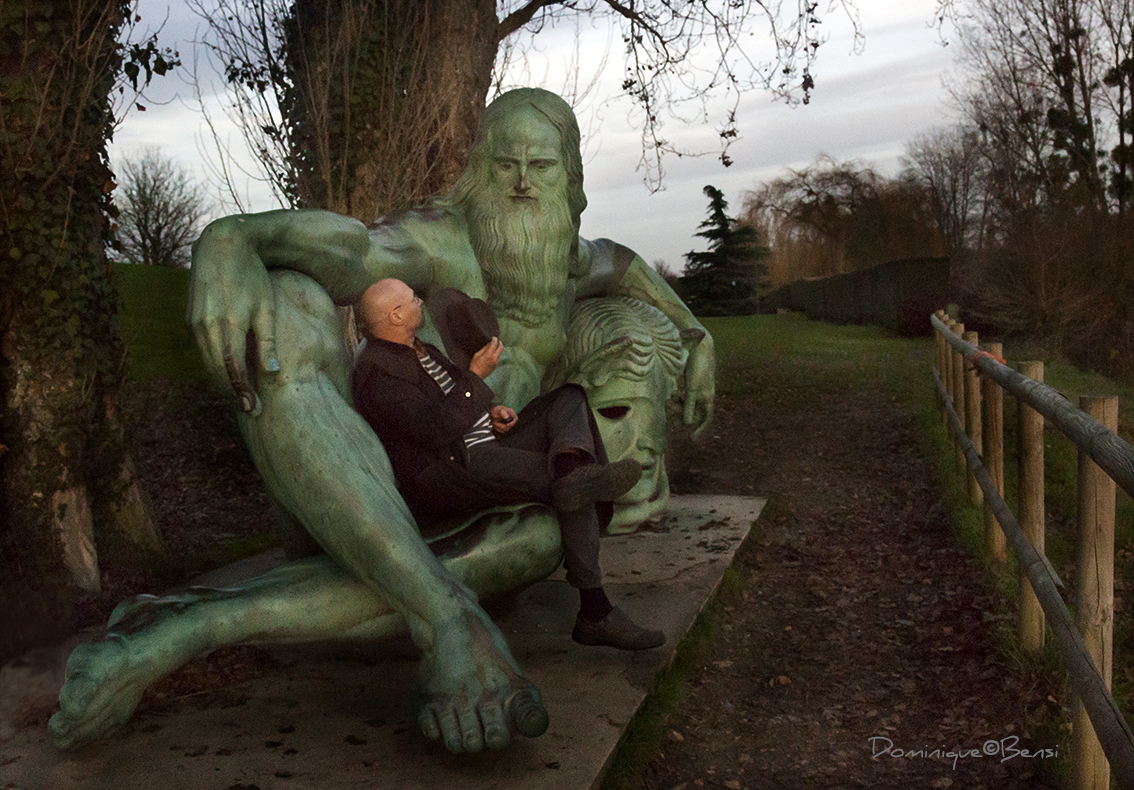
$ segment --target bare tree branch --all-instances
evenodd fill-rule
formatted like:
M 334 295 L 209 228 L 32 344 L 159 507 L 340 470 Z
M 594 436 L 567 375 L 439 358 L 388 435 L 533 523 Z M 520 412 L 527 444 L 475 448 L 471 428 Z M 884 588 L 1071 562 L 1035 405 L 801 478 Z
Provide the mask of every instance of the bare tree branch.
M 502 41 L 509 36 L 532 21 L 536 13 L 550 6 L 562 4 L 575 5 L 566 0 L 532 0 L 524 6 L 508 14 L 504 19 L 500 21 L 497 30 L 498 41 Z

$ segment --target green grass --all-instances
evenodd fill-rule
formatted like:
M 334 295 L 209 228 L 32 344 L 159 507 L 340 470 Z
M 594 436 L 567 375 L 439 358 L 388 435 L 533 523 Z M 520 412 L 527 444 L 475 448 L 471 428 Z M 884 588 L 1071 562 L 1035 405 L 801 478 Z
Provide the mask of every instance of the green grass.
M 927 338 L 901 338 L 890 335 L 875 327 L 857 326 L 837 326 L 810 320 L 798 314 L 707 318 L 702 321 L 714 338 L 718 362 L 718 393 L 759 398 L 763 395 L 752 383 L 746 371 L 773 361 L 789 367 L 798 366 L 806 372 L 809 385 L 817 393 L 837 392 L 880 384 L 893 395 L 916 397 L 919 382 L 929 375 L 932 358 L 932 341 Z M 785 382 L 786 388 L 791 390 L 791 382 Z
M 186 298 L 189 281 L 189 270 L 123 264 L 115 265 L 114 282 L 119 294 L 119 326 L 127 349 L 129 378 L 136 380 L 163 378 L 197 380 L 206 379 L 207 375 L 194 340 L 185 323 Z

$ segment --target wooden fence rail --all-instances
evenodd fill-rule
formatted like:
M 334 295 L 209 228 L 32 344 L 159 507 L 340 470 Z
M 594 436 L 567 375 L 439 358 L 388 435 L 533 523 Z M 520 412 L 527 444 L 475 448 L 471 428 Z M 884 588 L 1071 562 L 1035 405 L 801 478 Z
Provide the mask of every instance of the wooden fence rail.
M 1069 402 L 1058 392 L 1042 383 L 1026 377 L 949 331 L 939 316 L 930 316 L 934 328 L 965 360 L 1055 424 L 1065 435 L 1088 454 L 1104 472 L 1134 498 L 1134 447 Z
M 1022 585 L 1021 597 L 1035 596 L 1052 630 L 1078 700 L 1086 715 L 1074 723 L 1073 768 L 1076 790 L 1108 787 L 1110 770 L 1120 788 L 1134 789 L 1134 736 L 1109 691 L 1109 631 L 1103 637 L 1086 630 L 1086 641 L 1058 591 L 1062 584 L 1042 552 L 1030 541 L 1002 496 L 1002 479 L 994 480 L 983 460 L 998 464 L 985 447 L 985 460 L 958 413 L 966 414 L 969 424 L 998 429 L 999 414 L 981 416 L 980 405 L 974 413 L 970 396 L 975 392 L 957 363 L 961 359 L 1050 420 L 1081 448 L 1080 469 L 1096 466 L 1107 474 L 1111 492 L 1115 491 L 1112 481 L 1134 494 L 1134 447 L 1045 385 L 1008 368 L 995 355 L 960 337 L 963 327 L 949 322 L 941 312 L 930 319 L 938 335 L 934 379 L 959 457 L 965 458 L 969 480 L 975 482 L 987 513 L 993 515 L 1029 584 Z M 1084 760 L 1074 753 L 1084 751 L 1084 739 L 1106 755 Z M 1091 548 L 1092 553 L 1107 552 L 1113 561 L 1113 497 L 1111 493 L 1110 547 Z M 1021 622 L 1021 635 L 1031 632 L 1032 649 L 1036 644 L 1034 614 L 1030 623 Z M 1000 536 L 990 536 L 991 519 L 986 519 L 986 545 L 994 551 Z M 1113 620 L 1113 588 L 1102 595 L 1110 597 L 1110 620 Z M 1101 675 L 1098 666 L 1105 665 L 1108 670 Z M 1025 509 L 1035 510 L 1034 500 Z M 1034 521 L 1035 513 L 1027 513 L 1027 518 Z M 998 410 L 993 396 L 993 411 Z M 1042 619 L 1039 626 L 1042 641 Z

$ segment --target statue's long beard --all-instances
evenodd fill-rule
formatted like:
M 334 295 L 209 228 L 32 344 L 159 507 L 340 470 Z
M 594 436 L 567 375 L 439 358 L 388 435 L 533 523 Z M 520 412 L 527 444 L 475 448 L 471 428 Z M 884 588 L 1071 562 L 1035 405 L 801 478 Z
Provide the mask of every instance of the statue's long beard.
M 554 314 L 565 290 L 569 274 L 571 248 L 577 236 L 564 191 L 556 190 L 542 196 L 538 204 L 516 204 L 506 197 L 500 200 L 478 195 L 469 201 L 467 218 L 472 246 L 483 272 L 489 300 L 498 316 L 505 316 L 531 327 L 542 325 Z

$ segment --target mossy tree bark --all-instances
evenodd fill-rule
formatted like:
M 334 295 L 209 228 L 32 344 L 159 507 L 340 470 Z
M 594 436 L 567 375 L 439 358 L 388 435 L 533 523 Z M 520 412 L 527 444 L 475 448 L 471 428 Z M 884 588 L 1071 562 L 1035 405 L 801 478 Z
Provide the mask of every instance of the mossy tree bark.
M 100 590 L 98 548 L 113 540 L 150 561 L 162 546 L 133 477 L 116 408 L 126 355 L 116 327 L 116 299 L 105 254 L 112 175 L 107 166 L 105 143 L 113 127 L 108 97 L 121 62 L 116 36 L 129 8 L 122 0 L 6 0 L 0 4 L 0 58 L 5 83 L 0 93 L 0 216 L 3 289 L 0 293 L 0 406 L 3 425 L 0 441 L 0 556 L 5 628 L 0 629 L 0 658 L 72 628 L 75 605 Z
M 369 222 L 390 211 L 417 205 L 450 187 L 463 170 L 486 100 L 501 32 L 494 0 L 298 0 L 285 26 L 284 62 L 292 89 L 285 92 L 281 113 L 290 136 L 298 205 L 330 209 Z

